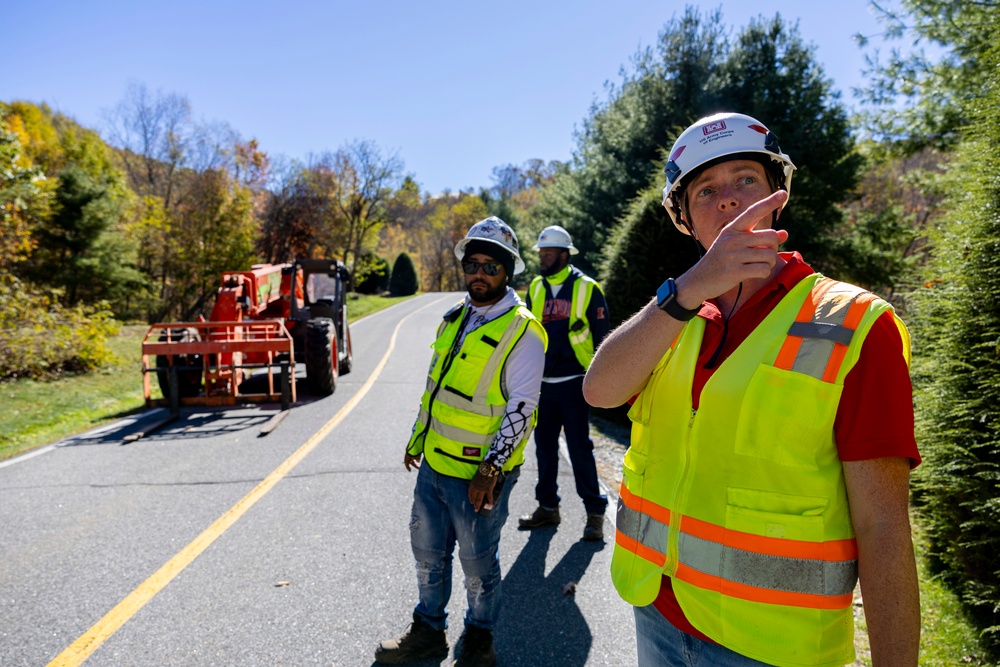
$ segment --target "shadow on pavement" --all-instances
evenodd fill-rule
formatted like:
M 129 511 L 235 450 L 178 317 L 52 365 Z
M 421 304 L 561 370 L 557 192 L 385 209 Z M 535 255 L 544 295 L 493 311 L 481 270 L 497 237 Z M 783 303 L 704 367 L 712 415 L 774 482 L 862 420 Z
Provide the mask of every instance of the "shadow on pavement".
M 595 554 L 605 547 L 605 543 L 577 541 L 546 576 L 546 559 L 551 542 L 556 533 L 556 528 L 543 528 L 531 532 L 527 543 L 503 580 L 503 599 L 500 618 L 496 632 L 496 649 L 499 663 L 508 667 L 545 665 L 551 667 L 582 665 L 586 663 L 592 644 L 592 634 L 572 592 L 565 592 L 568 583 L 574 585 L 583 578 Z
M 168 441 L 209 438 L 230 432 L 238 432 L 260 427 L 282 408 L 279 403 L 246 403 L 229 406 L 182 406 L 177 420 L 162 425 L 158 424 L 169 414 L 166 408 L 131 413 L 109 426 L 72 437 L 58 443 L 59 447 L 135 444 L 124 441 L 133 434 L 145 434 L 139 441 Z M 312 395 L 304 378 L 297 378 L 298 394 L 292 409 L 321 400 L 326 397 Z M 266 374 L 259 374 L 245 379 L 239 388 L 245 393 L 260 393 L 267 388 Z
M 224 408 L 209 407 L 199 408 L 182 408 L 178 419 L 147 435 L 145 441 L 160 441 L 209 438 L 228 432 L 238 432 L 257 427 L 266 422 L 281 406 L 257 406 L 252 414 L 239 406 Z M 61 441 L 58 447 L 70 447 L 104 445 L 122 445 L 127 436 L 144 431 L 167 415 L 166 410 L 156 410 L 123 422 L 118 422 L 109 428 L 97 430 Z

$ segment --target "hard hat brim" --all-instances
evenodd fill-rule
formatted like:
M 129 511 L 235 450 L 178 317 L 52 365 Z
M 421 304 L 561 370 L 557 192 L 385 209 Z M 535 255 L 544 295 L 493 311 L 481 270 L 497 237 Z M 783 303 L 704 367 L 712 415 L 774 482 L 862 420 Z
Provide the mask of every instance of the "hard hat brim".
M 541 248 L 557 248 L 566 249 L 571 255 L 575 255 L 579 253 L 579 250 L 574 246 L 572 244 L 568 245 L 552 243 L 546 243 L 542 242 L 544 243 L 539 243 L 533 246 L 532 249 L 537 251 Z

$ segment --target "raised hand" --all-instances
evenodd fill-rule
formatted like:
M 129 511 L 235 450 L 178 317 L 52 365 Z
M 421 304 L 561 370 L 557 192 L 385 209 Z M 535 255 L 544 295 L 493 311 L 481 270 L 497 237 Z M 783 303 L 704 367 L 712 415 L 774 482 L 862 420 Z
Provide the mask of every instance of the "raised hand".
M 767 226 L 757 229 L 761 221 L 770 222 L 774 211 L 779 210 L 787 198 L 787 192 L 780 190 L 750 206 L 737 217 L 720 230 L 714 239 L 701 238 L 702 243 L 711 243 L 704 257 L 693 267 L 676 281 L 678 288 L 678 303 L 687 308 L 693 308 L 703 301 L 726 293 L 746 280 L 767 278 L 778 259 L 778 247 L 788 239 L 788 233 L 784 230 L 773 230 Z

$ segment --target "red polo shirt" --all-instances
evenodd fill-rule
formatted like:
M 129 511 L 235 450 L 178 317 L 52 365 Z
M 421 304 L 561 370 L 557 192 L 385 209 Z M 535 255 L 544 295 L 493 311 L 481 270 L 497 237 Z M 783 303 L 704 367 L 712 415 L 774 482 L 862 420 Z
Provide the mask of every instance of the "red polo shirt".
M 915 442 L 911 384 L 908 369 L 902 355 L 902 341 L 891 314 L 886 312 L 876 321 L 863 344 L 858 362 L 847 375 L 834 426 L 839 456 L 842 461 L 857 461 L 888 457 L 908 457 L 913 468 L 921 461 Z M 777 304 L 798 282 L 814 273 L 797 252 L 779 254 L 787 263 L 773 280 L 755 293 L 730 319 L 724 339 L 724 317 L 714 300 L 704 303 L 698 315 L 707 320 L 702 347 L 693 383 L 693 407 L 698 408 L 701 391 L 712 374 L 763 320 Z M 670 577 L 664 575 L 658 597 L 653 604 L 660 613 L 678 629 L 704 640 L 713 641 L 692 626 L 683 613 L 672 590 Z M 705 368 L 721 343 L 722 349 L 712 368 Z

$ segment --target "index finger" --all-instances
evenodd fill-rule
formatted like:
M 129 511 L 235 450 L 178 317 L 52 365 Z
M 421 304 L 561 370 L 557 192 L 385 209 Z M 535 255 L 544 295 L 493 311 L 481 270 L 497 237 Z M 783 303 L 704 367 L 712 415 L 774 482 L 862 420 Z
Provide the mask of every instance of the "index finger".
M 754 230 L 759 221 L 774 211 L 780 210 L 781 207 L 787 199 L 788 193 L 784 190 L 778 190 L 767 197 L 751 205 L 735 219 L 726 226 L 726 229 L 731 229 L 735 231 L 742 231 L 746 232 Z

